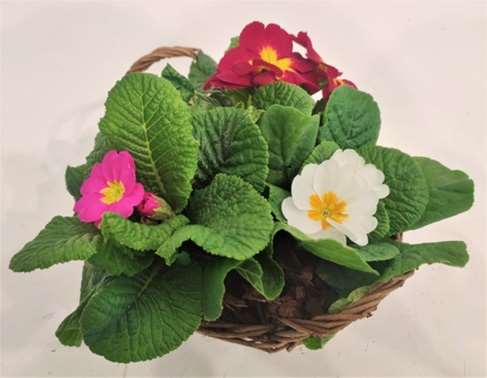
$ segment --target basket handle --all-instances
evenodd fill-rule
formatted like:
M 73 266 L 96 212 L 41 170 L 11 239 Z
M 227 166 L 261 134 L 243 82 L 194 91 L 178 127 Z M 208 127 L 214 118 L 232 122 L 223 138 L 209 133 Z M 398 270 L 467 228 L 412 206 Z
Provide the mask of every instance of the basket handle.
M 189 47 L 173 46 L 175 47 L 160 47 L 145 55 L 140 58 L 132 64 L 127 73 L 136 72 L 140 72 L 144 71 L 148 68 L 153 64 L 163 59 L 177 57 L 189 57 L 195 59 L 201 50 L 197 48 Z

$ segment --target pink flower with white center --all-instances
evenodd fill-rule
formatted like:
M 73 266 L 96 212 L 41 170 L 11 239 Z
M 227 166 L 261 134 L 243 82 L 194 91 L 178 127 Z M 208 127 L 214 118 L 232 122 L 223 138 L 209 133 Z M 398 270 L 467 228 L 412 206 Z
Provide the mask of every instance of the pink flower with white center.
M 106 153 L 102 161 L 94 165 L 89 176 L 83 183 L 80 190 L 81 194 L 81 198 L 75 203 L 74 210 L 78 215 L 81 221 L 87 223 L 94 223 L 98 224 L 102 219 L 104 213 L 109 212 L 115 213 L 125 218 L 131 217 L 135 207 L 141 203 L 144 195 L 144 186 L 140 183 L 136 182 L 136 170 L 133 158 L 129 152 L 125 151 L 118 152 L 113 150 Z

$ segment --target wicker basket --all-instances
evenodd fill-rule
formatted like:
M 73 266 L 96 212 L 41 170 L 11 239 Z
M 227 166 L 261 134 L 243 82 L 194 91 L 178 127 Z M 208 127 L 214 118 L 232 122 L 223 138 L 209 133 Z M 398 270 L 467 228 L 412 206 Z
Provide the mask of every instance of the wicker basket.
M 227 293 L 223 301 L 224 311 L 222 317 L 215 321 L 203 322 L 198 331 L 202 334 L 222 340 L 247 346 L 271 353 L 286 349 L 290 351 L 311 336 L 331 336 L 349 325 L 356 320 L 371 316 L 381 301 L 390 293 L 403 285 L 413 272 L 408 273 L 394 278 L 387 282 L 372 286 L 368 293 L 359 300 L 345 308 L 341 312 L 332 314 L 324 312 L 308 316 L 300 316 L 292 311 L 279 311 L 287 305 L 282 297 L 272 302 L 268 302 L 256 292 L 249 288 L 244 295 L 235 296 Z M 144 71 L 154 63 L 166 58 L 181 57 L 195 58 L 200 50 L 196 48 L 175 46 L 177 47 L 160 47 L 138 59 L 127 72 L 139 72 Z M 296 290 L 300 287 L 287 287 L 288 291 Z

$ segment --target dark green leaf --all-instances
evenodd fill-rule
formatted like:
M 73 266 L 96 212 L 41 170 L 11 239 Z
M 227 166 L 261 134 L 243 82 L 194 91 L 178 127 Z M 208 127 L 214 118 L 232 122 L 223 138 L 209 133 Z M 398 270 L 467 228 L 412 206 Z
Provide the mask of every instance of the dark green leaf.
M 271 106 L 276 104 L 284 106 L 292 107 L 307 115 L 311 115 L 314 104 L 312 97 L 303 89 L 296 85 L 280 81 L 274 83 L 258 87 L 255 91 L 253 98 L 252 96 L 253 105 L 260 109 L 266 110 L 270 108 Z
M 168 63 L 163 70 L 161 74 L 162 77 L 170 81 L 173 85 L 180 93 L 183 100 L 187 102 L 194 96 L 195 90 L 194 86 L 186 77 L 181 74 L 173 67 Z
M 200 52 L 196 58 L 192 63 L 190 69 L 189 75 L 189 79 L 195 88 L 202 89 L 205 83 L 209 78 L 209 77 L 215 73 L 216 69 L 216 62 L 210 57 L 202 52 Z

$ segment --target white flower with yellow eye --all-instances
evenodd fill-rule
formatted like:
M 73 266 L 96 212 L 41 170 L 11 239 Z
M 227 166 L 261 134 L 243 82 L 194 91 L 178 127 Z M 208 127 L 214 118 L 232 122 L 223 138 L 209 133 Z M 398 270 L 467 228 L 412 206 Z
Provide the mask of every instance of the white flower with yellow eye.
M 353 150 L 337 150 L 330 159 L 319 164 L 308 164 L 302 170 L 301 174 L 294 178 L 291 188 L 291 197 L 286 198 L 282 203 L 282 211 L 289 224 L 314 239 L 334 239 L 346 245 L 346 237 L 362 247 L 368 243 L 367 235 L 377 227 L 377 220 L 374 216 L 377 209 L 379 199 L 385 198 L 389 193 L 389 187 L 384 184 L 384 174 L 373 165 L 365 163 L 364 159 Z

